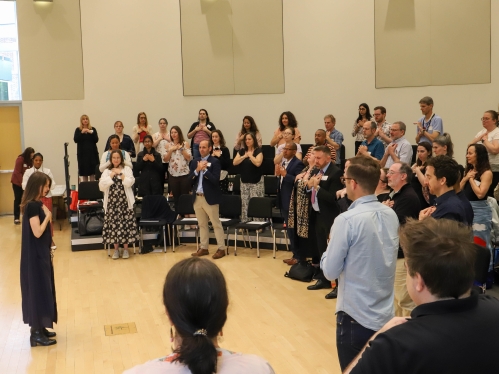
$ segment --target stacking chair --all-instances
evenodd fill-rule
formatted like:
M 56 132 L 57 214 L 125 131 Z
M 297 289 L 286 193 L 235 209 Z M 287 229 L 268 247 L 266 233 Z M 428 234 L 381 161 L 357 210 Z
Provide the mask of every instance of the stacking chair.
M 273 226 L 273 232 L 272 230 L 273 238 L 273 243 L 275 251 L 276 251 L 277 251 L 276 234 L 277 231 L 280 231 L 284 233 L 284 238 L 287 252 L 288 250 L 289 252 L 287 229 L 286 225 L 283 223 L 274 223 Z M 275 257 L 275 252 L 274 253 L 274 259 Z
M 222 195 L 222 202 L 219 207 L 219 213 L 221 217 L 221 223 L 223 227 L 226 232 L 226 254 L 229 255 L 229 229 L 234 226 L 240 223 L 241 207 L 241 199 L 239 195 Z
M 81 212 L 99 210 L 103 209 L 103 192 L 99 188 L 99 181 L 89 181 L 87 182 L 80 182 L 78 186 L 78 199 L 81 200 L 95 201 L 98 203 L 92 204 L 78 204 L 77 214 L 79 222 L 80 216 Z
M 176 215 L 171 209 L 166 198 L 161 195 L 149 195 L 143 197 L 142 204 L 141 215 L 138 224 L 140 236 L 140 242 L 139 247 L 141 252 L 143 245 L 143 229 L 146 227 L 161 226 L 163 235 L 164 252 L 166 252 L 166 232 L 168 232 L 168 239 L 171 243 L 170 230 L 170 226 L 175 219 Z
M 240 223 L 235 226 L 235 250 L 234 255 L 237 256 L 237 230 L 240 229 L 252 231 L 255 231 L 257 236 L 256 238 L 257 244 L 257 257 L 260 258 L 259 241 L 259 231 L 265 228 L 270 226 L 271 230 L 273 230 L 272 215 L 272 199 L 267 197 L 254 197 L 249 200 L 247 217 L 260 218 L 269 220 L 255 223 Z M 274 244 L 273 253 L 273 257 L 275 260 L 275 255 L 276 249 Z
M 178 201 L 178 206 L 175 207 L 175 213 L 181 216 L 186 215 L 190 215 L 195 214 L 194 207 L 193 209 L 194 196 L 190 194 L 181 195 Z M 181 231 L 178 226 L 187 225 L 198 225 L 197 219 L 193 218 L 183 218 L 179 219 L 177 218 L 172 224 L 172 229 L 173 233 L 172 237 L 173 241 L 173 252 L 175 252 L 175 237 L 177 237 L 180 246 L 180 237 L 179 232 Z M 198 238 L 199 230 L 200 229 L 196 228 L 196 246 L 198 250 Z
M 476 249 L 475 270 L 475 275 L 474 286 L 480 293 L 485 294 L 488 271 L 490 264 L 491 255 L 489 249 L 485 245 L 484 241 L 479 238 L 475 237 L 474 240 Z

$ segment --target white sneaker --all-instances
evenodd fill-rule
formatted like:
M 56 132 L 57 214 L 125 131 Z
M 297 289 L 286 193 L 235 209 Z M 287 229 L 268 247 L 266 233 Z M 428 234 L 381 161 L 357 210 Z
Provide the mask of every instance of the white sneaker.
M 124 259 L 128 259 L 129 257 L 129 253 L 127 249 L 124 249 L 122 257 Z
M 120 253 L 118 249 L 116 249 L 113 254 L 112 259 L 119 259 L 120 257 Z

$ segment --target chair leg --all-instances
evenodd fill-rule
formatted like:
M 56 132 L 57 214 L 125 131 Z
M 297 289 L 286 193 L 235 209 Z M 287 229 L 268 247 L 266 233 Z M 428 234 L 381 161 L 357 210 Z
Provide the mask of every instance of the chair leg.
M 135 241 L 133 243 L 133 250 L 134 256 L 136 254 Z
M 166 236 L 165 229 L 165 225 L 163 225 L 162 228 L 163 228 L 163 232 L 164 246 L 164 251 L 166 254 Z
M 234 255 L 237 256 L 237 228 L 235 229 L 234 238 L 235 238 L 234 241 Z M 244 235 L 243 236 L 244 238 Z
M 276 235 L 275 230 L 272 230 L 273 242 L 273 257 L 275 260 L 276 256 Z
M 249 230 L 246 230 L 247 238 L 248 236 L 248 241 L 250 249 L 252 249 L 252 243 L 251 245 Z
M 226 255 L 229 255 L 229 227 L 227 227 L 226 244 Z
M 175 231 L 175 226 L 173 225 L 171 229 L 172 247 L 172 252 L 175 253 L 175 236 L 174 229 Z
M 105 246 L 106 249 L 107 247 L 107 254 L 109 258 L 110 256 L 110 245 L 109 247 L 106 243 Z
M 285 228 L 284 233 L 285 243 L 286 247 L 286 251 L 290 251 L 289 250 L 288 242 L 289 242 L 287 234 L 287 230 Z
M 143 227 L 140 227 L 140 231 L 139 248 L 139 253 L 143 252 L 142 251 L 143 245 Z
M 257 229 L 256 233 L 257 247 L 257 257 L 260 258 L 259 242 L 259 233 Z

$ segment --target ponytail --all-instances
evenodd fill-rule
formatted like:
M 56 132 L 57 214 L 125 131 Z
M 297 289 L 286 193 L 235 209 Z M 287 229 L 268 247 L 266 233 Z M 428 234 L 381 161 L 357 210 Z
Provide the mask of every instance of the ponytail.
M 217 363 L 218 353 L 210 337 L 202 335 L 196 335 L 198 336 L 182 337 L 182 343 L 175 351 L 178 355 L 175 360 L 187 366 L 192 374 L 211 374 L 217 372 Z

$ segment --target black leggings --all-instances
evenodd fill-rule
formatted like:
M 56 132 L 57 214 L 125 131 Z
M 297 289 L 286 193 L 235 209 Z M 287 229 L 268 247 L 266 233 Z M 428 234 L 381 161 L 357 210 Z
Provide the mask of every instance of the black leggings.
M 179 199 L 181 195 L 185 194 L 189 194 L 192 188 L 191 184 L 191 180 L 188 175 L 181 176 L 175 177 L 169 174 L 168 185 L 169 191 L 171 191 L 173 195 L 175 206 L 176 208 Z
M 14 184 L 12 184 L 13 188 L 14 196 L 14 219 L 16 220 L 20 219 L 20 206 L 22 198 L 23 192 L 23 191 L 22 187 Z

